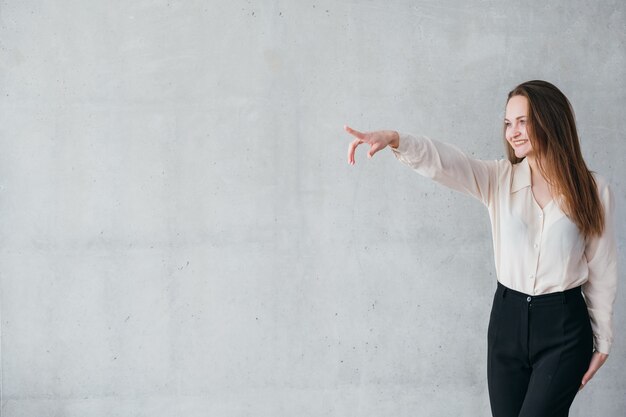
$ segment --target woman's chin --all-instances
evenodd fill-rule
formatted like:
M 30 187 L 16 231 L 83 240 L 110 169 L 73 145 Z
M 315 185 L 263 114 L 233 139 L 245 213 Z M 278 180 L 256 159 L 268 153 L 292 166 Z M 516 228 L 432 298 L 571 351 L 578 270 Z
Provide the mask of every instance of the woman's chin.
M 520 159 L 522 159 L 528 156 L 531 151 L 532 150 L 528 149 L 521 148 L 519 149 L 514 149 L 515 156 Z

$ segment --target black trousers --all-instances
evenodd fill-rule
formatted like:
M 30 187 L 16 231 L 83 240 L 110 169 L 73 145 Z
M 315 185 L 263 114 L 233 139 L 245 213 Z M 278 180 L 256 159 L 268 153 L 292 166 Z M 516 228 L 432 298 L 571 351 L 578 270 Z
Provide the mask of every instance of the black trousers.
M 488 331 L 488 387 L 493 417 L 566 417 L 585 373 L 589 366 L 593 351 L 593 337 L 587 307 L 579 287 L 562 292 L 533 296 L 510 289 L 499 283 L 494 297 Z

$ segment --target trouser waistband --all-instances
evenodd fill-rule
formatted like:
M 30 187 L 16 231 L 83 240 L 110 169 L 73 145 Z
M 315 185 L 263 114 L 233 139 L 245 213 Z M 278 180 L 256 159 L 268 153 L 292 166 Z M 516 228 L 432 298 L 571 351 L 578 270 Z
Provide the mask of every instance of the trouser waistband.
M 498 288 L 497 290 L 502 298 L 505 298 L 510 296 L 528 302 L 539 302 L 544 303 L 561 302 L 565 304 L 570 300 L 582 297 L 582 286 L 578 286 L 564 291 L 538 295 L 532 295 L 523 293 L 509 288 L 498 282 Z

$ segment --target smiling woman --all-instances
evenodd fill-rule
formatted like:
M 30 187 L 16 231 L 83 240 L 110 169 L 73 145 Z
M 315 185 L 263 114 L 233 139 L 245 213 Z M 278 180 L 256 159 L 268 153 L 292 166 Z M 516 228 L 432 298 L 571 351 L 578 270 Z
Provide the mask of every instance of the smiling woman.
M 548 82 L 536 80 L 520 84 L 508 94 L 504 124 L 504 137 L 509 158 L 497 161 L 488 161 L 471 158 L 454 146 L 422 136 L 414 136 L 390 130 L 363 133 L 346 126 L 346 131 L 355 137 L 348 148 L 348 163 L 354 164 L 355 149 L 362 144 L 370 144 L 369 157 L 388 146 L 397 158 L 420 174 L 451 188 L 479 199 L 488 209 L 492 227 L 497 283 L 488 330 L 488 383 L 492 412 L 495 417 L 567 416 L 577 393 L 607 360 L 613 338 L 613 311 L 617 281 L 617 251 L 613 220 L 614 202 L 612 189 L 604 178 L 588 170 L 581 153 L 572 107 L 562 91 Z
M 532 145 L 529 139 L 526 129 L 526 125 L 528 117 L 528 101 L 526 97 L 517 95 L 510 98 L 506 107 L 505 130 L 505 138 L 514 150 L 515 156 L 520 159 L 528 156 L 532 151 Z
M 544 81 L 532 81 L 520 85 L 510 92 L 506 112 L 523 112 L 522 108 L 526 107 L 526 116 L 522 134 L 515 136 L 515 131 L 505 125 L 505 137 L 510 144 L 512 139 L 527 137 L 531 149 L 523 156 L 524 144 L 507 148 L 509 160 L 514 164 L 520 162 L 526 156 L 533 169 L 533 179 L 538 181 L 538 191 L 546 193 L 549 186 L 549 192 L 563 197 L 561 208 L 579 228 L 585 237 L 598 236 L 603 232 L 604 219 L 595 179 L 585 164 L 580 148 L 573 109 L 569 101 L 561 91 L 551 84 Z
M 537 168 L 533 146 L 528 134 L 527 127 L 529 103 L 527 97 L 520 95 L 514 95 L 508 101 L 506 108 L 505 129 L 505 138 L 513 151 L 515 158 L 514 162 L 518 162 L 525 158 L 531 166 L 533 175 L 532 186 L 533 196 L 536 202 L 542 209 L 553 200 L 553 197 L 548 182 Z

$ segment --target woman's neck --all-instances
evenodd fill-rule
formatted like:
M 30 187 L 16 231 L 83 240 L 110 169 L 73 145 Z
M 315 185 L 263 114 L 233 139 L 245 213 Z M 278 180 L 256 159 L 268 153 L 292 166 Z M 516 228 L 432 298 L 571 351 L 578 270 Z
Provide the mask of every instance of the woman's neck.
M 526 158 L 531 169 L 531 173 L 533 173 L 538 170 L 538 169 L 535 157 L 533 156 L 528 155 Z
M 527 157 L 528 163 L 531 170 L 531 189 L 536 202 L 543 209 L 552 200 L 554 196 L 549 183 L 544 176 L 541 170 L 538 166 L 536 159 L 533 157 Z

